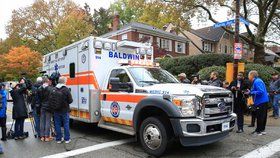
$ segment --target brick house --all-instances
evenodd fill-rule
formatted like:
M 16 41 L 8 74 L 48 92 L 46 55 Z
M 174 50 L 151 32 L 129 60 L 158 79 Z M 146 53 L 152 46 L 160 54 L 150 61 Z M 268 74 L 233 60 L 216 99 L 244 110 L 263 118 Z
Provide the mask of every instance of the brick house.
M 154 58 L 171 57 L 189 55 L 189 41 L 187 38 L 179 36 L 172 32 L 167 32 L 163 30 L 156 28 L 152 26 L 141 23 L 136 22 L 132 22 L 120 28 L 119 27 L 119 23 L 118 16 L 115 16 L 113 20 L 113 30 L 103 35 L 100 37 L 113 39 L 121 41 L 125 40 L 139 42 L 146 42 L 151 43 L 154 49 Z

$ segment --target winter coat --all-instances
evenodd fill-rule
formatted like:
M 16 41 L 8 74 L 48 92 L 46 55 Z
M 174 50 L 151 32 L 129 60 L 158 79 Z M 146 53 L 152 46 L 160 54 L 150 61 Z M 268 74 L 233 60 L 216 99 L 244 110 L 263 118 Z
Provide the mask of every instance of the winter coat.
M 255 78 L 252 85 L 250 95 L 254 96 L 253 97 L 254 102 L 254 106 L 258 106 L 264 103 L 268 103 L 269 101 L 269 99 L 265 84 L 260 78 Z
M 50 86 L 42 85 L 38 90 L 39 99 L 41 107 L 41 109 L 47 110 L 48 112 L 49 108 L 49 98 L 50 94 L 52 91 L 53 87 Z
M 32 110 L 38 110 L 35 108 L 40 108 L 40 104 L 39 93 L 38 94 L 39 88 L 42 84 L 38 83 L 37 83 L 33 85 L 32 88 L 31 103 Z
M 7 94 L 6 90 L 2 89 L 4 90 L 0 90 L 1 99 L 0 103 L 1 101 L 0 105 L 1 103 L 0 112 L 0 118 L 6 118 L 7 103 Z
M 63 84 L 57 84 L 56 88 L 57 88 L 63 93 L 64 97 L 65 98 L 61 98 L 65 100 L 65 104 L 61 109 L 56 111 L 57 112 L 61 113 L 65 113 L 70 112 L 70 106 L 69 106 L 73 101 L 73 100 L 70 90 Z
M 28 116 L 27 109 L 24 97 L 25 94 L 24 94 L 26 90 L 26 86 L 25 84 L 21 84 L 20 88 L 16 89 L 14 89 L 10 91 L 12 99 L 13 99 L 13 105 L 12 118 L 14 119 L 18 119 L 27 118 Z
M 233 90 L 230 88 L 235 87 L 237 87 L 238 83 L 238 81 L 236 80 L 232 82 L 231 83 L 229 87 L 229 88 L 232 92 L 234 97 L 234 109 L 236 109 L 243 108 L 241 109 L 246 110 L 247 104 L 246 106 L 246 101 L 248 96 L 246 96 L 245 97 L 244 92 L 250 88 L 250 84 L 248 80 L 244 79 L 246 80 L 240 80 L 240 86 L 239 90 L 235 91 L 237 90 Z
M 210 80 L 209 83 L 210 86 L 222 87 L 223 85 L 223 84 L 220 79 L 216 78 L 218 79 Z

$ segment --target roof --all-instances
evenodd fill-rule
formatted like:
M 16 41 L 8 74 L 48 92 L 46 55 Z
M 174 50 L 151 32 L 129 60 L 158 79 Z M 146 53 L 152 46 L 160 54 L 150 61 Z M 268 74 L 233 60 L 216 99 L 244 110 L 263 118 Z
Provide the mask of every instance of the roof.
M 191 30 L 190 32 L 198 36 L 203 39 L 211 41 L 218 42 L 223 35 L 225 31 L 224 30 L 224 29 L 220 27 L 216 28 L 215 28 L 212 26 L 208 27 L 207 27 L 195 30 Z
M 129 31 L 134 29 L 141 32 L 141 31 L 148 34 L 155 35 L 160 37 L 169 38 L 176 40 L 183 41 L 188 41 L 188 39 L 169 32 L 167 32 L 161 29 L 159 29 L 153 26 L 137 22 L 132 22 L 128 24 L 123 26 L 123 27 L 116 31 L 112 31 L 100 36 L 100 37 L 107 38 L 124 33 L 125 32 Z

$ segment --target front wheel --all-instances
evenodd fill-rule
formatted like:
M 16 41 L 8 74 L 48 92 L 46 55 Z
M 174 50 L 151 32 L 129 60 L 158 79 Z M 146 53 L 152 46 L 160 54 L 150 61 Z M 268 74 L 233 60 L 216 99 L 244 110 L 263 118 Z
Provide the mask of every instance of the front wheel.
M 159 118 L 153 117 L 147 117 L 142 123 L 140 127 L 139 136 L 142 146 L 147 153 L 154 156 L 158 157 L 162 155 L 165 151 L 168 145 L 169 139 L 167 129 Z

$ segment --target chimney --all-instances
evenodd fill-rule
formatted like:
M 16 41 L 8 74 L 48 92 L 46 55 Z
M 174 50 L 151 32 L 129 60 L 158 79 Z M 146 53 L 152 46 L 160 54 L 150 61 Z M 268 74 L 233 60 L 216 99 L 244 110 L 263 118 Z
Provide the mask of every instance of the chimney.
M 115 12 L 115 14 L 113 20 L 113 31 L 117 31 L 119 29 L 119 25 L 120 21 L 119 20 L 119 16 L 118 12 Z

